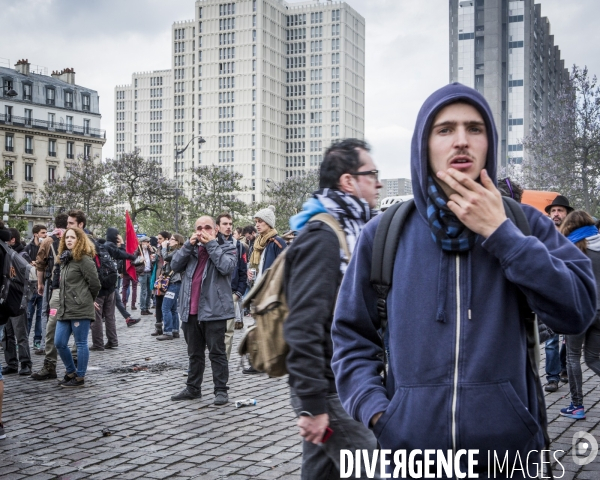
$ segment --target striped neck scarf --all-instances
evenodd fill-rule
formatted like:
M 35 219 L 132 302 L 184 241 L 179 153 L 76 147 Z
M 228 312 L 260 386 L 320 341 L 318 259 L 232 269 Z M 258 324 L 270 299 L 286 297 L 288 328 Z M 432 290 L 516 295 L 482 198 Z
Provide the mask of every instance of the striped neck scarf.
M 474 246 L 477 239 L 477 235 L 466 227 L 447 206 L 447 199 L 443 193 L 430 175 L 428 176 L 427 201 L 427 213 L 428 221 L 434 241 L 445 251 L 452 252 L 464 252 L 469 250 Z

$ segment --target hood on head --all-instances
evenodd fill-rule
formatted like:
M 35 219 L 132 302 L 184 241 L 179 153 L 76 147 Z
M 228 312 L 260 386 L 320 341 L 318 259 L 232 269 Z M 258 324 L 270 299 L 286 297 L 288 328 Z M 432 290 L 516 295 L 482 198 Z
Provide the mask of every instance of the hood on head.
M 113 227 L 109 227 L 106 232 L 106 241 L 111 242 L 116 244 L 117 242 L 117 237 L 119 234 L 119 230 Z
M 452 83 L 434 92 L 423 104 L 418 115 L 411 145 L 411 170 L 413 194 L 418 211 L 423 217 L 427 218 L 428 148 L 429 133 L 434 119 L 441 109 L 450 104 L 459 101 L 470 104 L 476 108 L 482 116 L 485 123 L 488 136 L 488 153 L 485 167 L 495 185 L 496 184 L 497 168 L 497 162 L 496 157 L 498 141 L 497 132 L 490 107 L 484 97 L 477 91 L 459 83 Z

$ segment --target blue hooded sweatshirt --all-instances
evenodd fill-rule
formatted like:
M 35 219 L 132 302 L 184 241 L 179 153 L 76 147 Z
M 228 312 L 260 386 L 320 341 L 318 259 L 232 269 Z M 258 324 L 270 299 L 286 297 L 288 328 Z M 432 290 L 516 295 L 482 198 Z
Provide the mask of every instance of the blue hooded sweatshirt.
M 332 332 L 334 348 L 332 365 L 340 398 L 346 411 L 367 426 L 374 415 L 384 412 L 373 429 L 382 449 L 439 449 L 443 450 L 480 449 L 478 469 L 487 470 L 487 451 L 495 450 L 499 456 L 508 451 L 512 463 L 517 450 L 524 462 L 528 451 L 544 447 L 535 382 L 528 363 L 525 327 L 519 316 L 517 294 L 519 288 L 524 292 L 531 307 L 548 327 L 565 334 L 578 334 L 586 330 L 595 315 L 596 291 L 590 260 L 555 229 L 554 223 L 532 207 L 522 206 L 532 230 L 532 236 L 525 235 L 508 219 L 487 239 L 479 236 L 473 248 L 463 253 L 445 252 L 434 242 L 427 217 L 428 139 L 434 117 L 443 107 L 458 100 L 471 104 L 479 111 L 485 121 L 489 144 L 486 167 L 491 179 L 496 179 L 497 134 L 489 105 L 477 91 L 459 84 L 450 84 L 433 93 L 425 102 L 418 116 L 411 149 L 412 183 L 416 207 L 405 222 L 394 264 L 394 282 L 388 297 L 389 361 L 387 386 L 383 385 L 379 373 L 382 367 L 378 334 L 377 295 L 370 282 L 372 245 L 380 217 L 368 223 L 361 236 L 339 291 Z

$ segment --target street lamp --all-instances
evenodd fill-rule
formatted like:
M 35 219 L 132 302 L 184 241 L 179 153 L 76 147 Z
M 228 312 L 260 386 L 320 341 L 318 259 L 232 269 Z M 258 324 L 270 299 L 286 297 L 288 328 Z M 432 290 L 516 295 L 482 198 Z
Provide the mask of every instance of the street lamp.
M 175 163 L 177 160 L 187 149 L 195 138 L 198 138 L 198 143 L 199 147 L 204 143 L 206 143 L 206 141 L 203 137 L 199 136 L 193 136 L 184 148 L 180 150 L 175 147 Z M 176 213 L 175 222 L 175 230 L 178 234 L 179 220 L 179 206 L 178 202 L 179 192 L 179 182 L 176 177 L 175 198 L 176 204 L 175 206 L 176 210 L 175 215 Z

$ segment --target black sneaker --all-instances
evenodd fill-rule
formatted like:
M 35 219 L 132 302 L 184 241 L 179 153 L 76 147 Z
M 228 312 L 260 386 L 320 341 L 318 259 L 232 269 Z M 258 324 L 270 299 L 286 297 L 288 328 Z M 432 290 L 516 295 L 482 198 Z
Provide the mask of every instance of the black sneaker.
M 259 371 L 250 366 L 251 367 L 244 368 L 242 373 L 245 374 L 259 374 L 263 373 Z
M 172 332 L 173 338 L 180 338 L 180 333 L 178 331 L 174 331 Z
M 63 380 L 59 380 L 58 383 L 58 385 L 62 386 L 64 384 L 70 382 L 70 380 L 75 378 L 76 377 L 76 373 L 73 373 L 69 374 L 65 374 L 63 378 Z
M 82 377 L 72 377 L 68 382 L 62 383 L 59 385 L 62 387 L 68 388 L 77 387 L 84 387 L 84 378 Z
M 2 375 L 5 375 L 14 374 L 18 373 L 18 368 L 11 367 L 7 366 L 4 367 L 3 366 L 1 371 Z
M 559 387 L 558 384 L 558 382 L 554 381 L 550 381 L 544 388 L 546 392 L 550 392 L 552 393 L 557 391 Z
M 104 347 L 96 346 L 91 346 L 90 348 L 89 346 L 89 351 L 104 351 Z
M 202 397 L 201 393 L 197 394 L 192 393 L 186 386 L 179 394 L 171 396 L 171 400 L 173 401 L 188 400 L 199 399 Z
M 162 335 L 156 336 L 156 340 L 160 341 L 173 340 L 174 336 L 173 335 L 163 334 Z
M 27 365 L 24 365 L 19 372 L 19 375 L 26 376 L 30 376 L 32 373 L 31 367 Z
M 219 391 L 215 393 L 214 405 L 224 405 L 229 402 L 228 401 L 228 396 L 227 392 L 223 391 Z
M 113 344 L 109 342 L 107 342 L 104 346 L 105 349 L 109 349 L 118 348 L 118 344 Z

